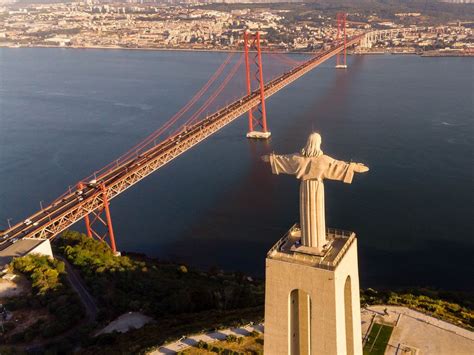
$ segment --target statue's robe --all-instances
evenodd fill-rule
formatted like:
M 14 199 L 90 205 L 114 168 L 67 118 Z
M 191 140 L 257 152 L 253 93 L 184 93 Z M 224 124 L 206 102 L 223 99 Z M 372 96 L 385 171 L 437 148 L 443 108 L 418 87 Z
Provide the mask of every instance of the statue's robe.
M 355 171 L 356 163 L 350 163 L 336 160 L 324 154 L 314 157 L 306 157 L 299 154 L 280 155 L 270 154 L 270 162 L 273 174 L 278 174 L 282 173 L 296 175 L 297 178 L 301 180 L 300 189 L 300 222 L 302 241 L 303 245 L 316 248 L 321 251 L 327 242 L 326 235 L 324 194 L 324 187 L 323 180 L 328 179 L 342 181 L 345 183 L 351 183 Z

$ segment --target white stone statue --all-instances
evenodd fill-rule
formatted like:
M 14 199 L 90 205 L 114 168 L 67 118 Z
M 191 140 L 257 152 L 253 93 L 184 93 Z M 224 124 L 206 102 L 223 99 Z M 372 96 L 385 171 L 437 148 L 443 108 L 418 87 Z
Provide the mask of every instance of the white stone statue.
M 262 160 L 270 163 L 272 169 L 272 173 L 277 174 L 283 173 L 295 175 L 301 180 L 300 189 L 300 214 L 301 242 L 304 246 L 316 248 L 318 252 L 321 252 L 327 243 L 326 237 L 324 187 L 323 180 L 328 179 L 342 181 L 345 183 L 351 183 L 353 178 L 354 172 L 361 173 L 366 172 L 370 169 L 362 163 L 350 163 L 336 160 L 324 154 L 320 148 L 321 144 L 321 136 L 317 133 L 312 133 L 309 137 L 306 146 L 298 153 L 286 155 L 276 155 L 274 154 L 262 156 Z

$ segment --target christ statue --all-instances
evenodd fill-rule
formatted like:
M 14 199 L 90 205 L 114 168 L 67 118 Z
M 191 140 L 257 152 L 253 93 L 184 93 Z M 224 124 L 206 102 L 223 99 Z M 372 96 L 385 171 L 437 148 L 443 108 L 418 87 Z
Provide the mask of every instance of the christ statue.
M 286 155 L 278 155 L 274 154 L 262 156 L 262 160 L 270 163 L 273 175 L 282 173 L 295 175 L 297 179 L 301 179 L 300 190 L 300 213 L 301 245 L 316 248 L 318 252 L 323 251 L 324 247 L 327 243 L 326 234 L 324 192 L 324 179 L 343 181 L 345 183 L 351 183 L 355 173 L 361 173 L 366 172 L 370 169 L 362 163 L 346 162 L 334 159 L 324 154 L 321 149 L 321 136 L 317 133 L 312 133 L 309 137 L 306 146 L 298 153 Z

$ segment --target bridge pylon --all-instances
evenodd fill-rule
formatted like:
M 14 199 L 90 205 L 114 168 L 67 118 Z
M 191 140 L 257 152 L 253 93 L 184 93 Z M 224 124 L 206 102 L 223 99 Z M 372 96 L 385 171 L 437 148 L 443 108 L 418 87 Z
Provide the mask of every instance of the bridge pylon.
M 108 238 L 108 244 L 114 253 L 119 255 L 121 253 L 117 252 L 114 233 L 111 215 L 109 206 L 110 204 L 107 194 L 107 189 L 104 183 L 99 184 L 94 184 L 99 191 L 98 192 L 101 196 L 102 202 L 102 206 L 84 217 L 86 228 L 86 233 L 89 238 L 95 238 L 106 243 Z M 106 231 L 102 234 L 92 227 L 102 224 Z M 78 191 L 83 191 L 84 183 L 80 182 L 78 185 Z M 80 194 L 78 198 L 82 198 L 82 194 Z
M 341 52 L 337 53 L 336 58 L 336 64 L 335 68 L 338 69 L 346 69 L 347 67 L 346 56 L 347 56 L 346 45 L 347 41 L 346 30 L 346 14 L 344 13 L 337 13 L 336 17 L 337 21 L 337 42 L 341 41 L 341 35 L 343 38 L 344 47 L 343 50 L 343 59 L 341 62 Z
M 252 81 L 251 68 L 250 51 L 254 49 L 255 53 L 252 60 L 256 68 L 255 72 L 253 76 L 254 80 L 258 84 L 258 88 L 260 95 L 260 104 L 248 110 L 248 129 L 247 138 L 260 139 L 267 139 L 271 136 L 271 132 L 268 131 L 266 116 L 265 96 L 262 59 L 260 41 L 260 33 L 251 34 L 246 31 L 244 33 L 244 44 L 245 66 L 247 94 L 248 95 L 252 94 Z

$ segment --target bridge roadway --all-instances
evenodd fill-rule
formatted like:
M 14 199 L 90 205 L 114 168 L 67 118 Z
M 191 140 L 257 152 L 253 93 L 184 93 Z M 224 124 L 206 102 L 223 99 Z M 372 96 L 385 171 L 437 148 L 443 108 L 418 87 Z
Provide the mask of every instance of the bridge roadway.
M 109 201 L 150 174 L 188 150 L 259 104 L 260 100 L 259 89 L 250 93 L 191 126 L 187 127 L 141 154 L 121 164 L 97 177 L 97 182 L 105 184 Z M 77 189 L 68 193 L 48 206 L 34 214 L 24 221 L 19 223 L 4 231 L 0 237 L 0 251 L 23 238 L 30 238 L 51 239 L 103 205 L 103 194 L 98 184 L 84 182 L 84 186 L 82 190 Z M 265 98 L 269 97 L 344 49 L 342 41 L 326 51 L 321 52 L 306 62 L 272 80 L 265 85 Z M 347 39 L 347 48 L 363 40 L 365 34 L 361 34 Z

